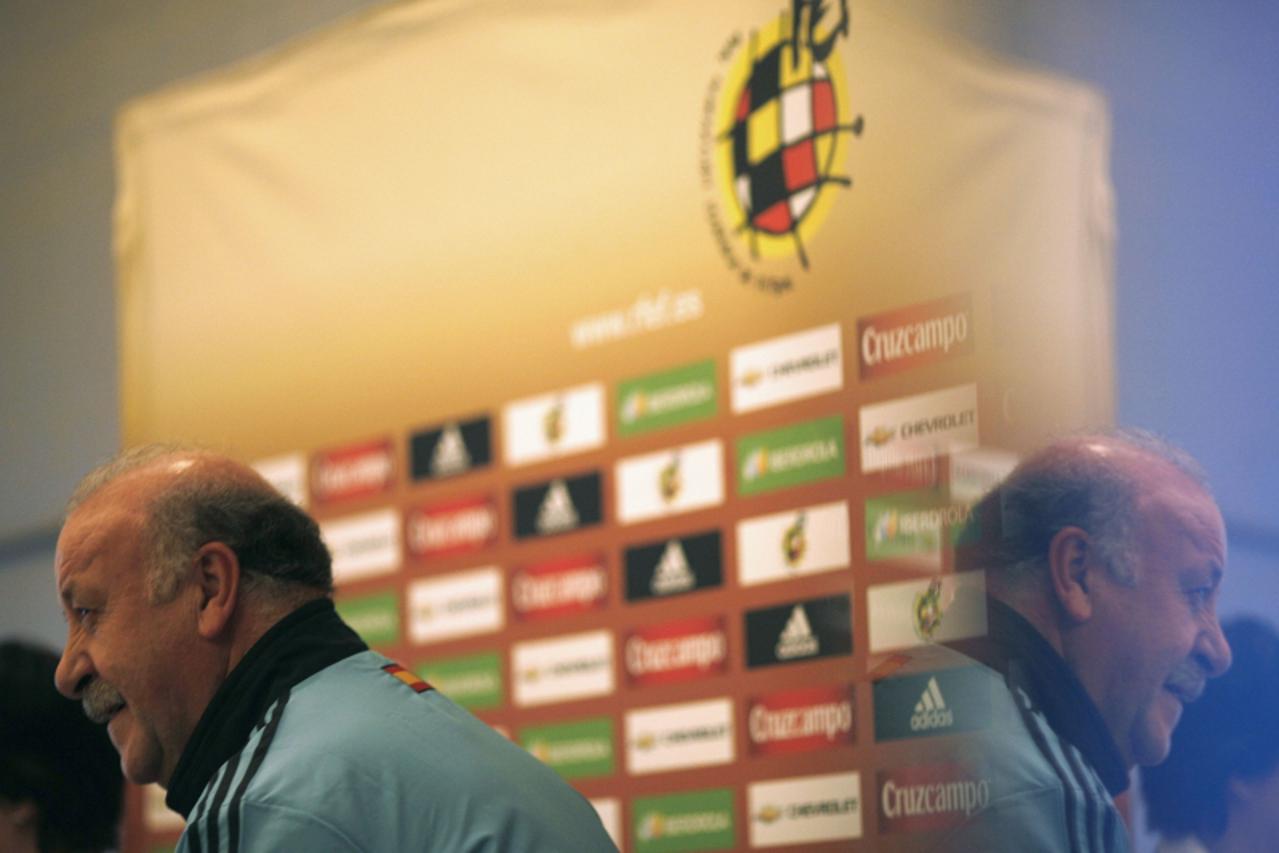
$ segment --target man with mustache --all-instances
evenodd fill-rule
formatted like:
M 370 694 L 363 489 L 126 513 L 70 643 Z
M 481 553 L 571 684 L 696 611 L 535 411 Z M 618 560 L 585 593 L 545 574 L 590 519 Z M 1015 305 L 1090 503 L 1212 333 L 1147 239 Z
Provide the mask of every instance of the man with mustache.
M 939 842 L 945 851 L 1127 851 L 1127 834 L 1112 798 L 1127 788 L 1130 768 L 1163 762 L 1184 705 L 1198 698 L 1207 679 L 1225 673 L 1232 657 L 1214 611 L 1227 556 L 1224 523 L 1198 466 L 1188 455 L 1145 432 L 1124 431 L 1074 437 L 1051 445 L 1026 459 L 973 509 L 972 543 L 957 550 L 958 569 L 985 569 L 987 637 L 952 645 L 981 664 L 992 709 L 984 728 L 964 738 L 957 749 L 972 772 L 988 781 L 988 797 Z
M 68 624 L 68 641 L 55 676 L 61 693 L 81 701 L 88 717 L 106 726 L 126 777 L 136 783 L 157 782 L 167 789 L 167 804 L 188 819 L 178 850 L 205 853 L 221 850 L 614 850 L 592 807 L 548 768 L 363 643 L 333 610 L 330 558 L 314 522 L 247 467 L 214 454 L 150 446 L 124 454 L 85 477 L 70 501 L 56 556 L 56 584 Z

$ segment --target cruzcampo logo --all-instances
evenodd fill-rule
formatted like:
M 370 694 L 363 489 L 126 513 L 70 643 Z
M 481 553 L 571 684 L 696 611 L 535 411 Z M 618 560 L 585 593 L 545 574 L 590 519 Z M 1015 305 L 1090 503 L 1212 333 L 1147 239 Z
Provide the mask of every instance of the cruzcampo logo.
M 735 815 L 732 789 L 722 788 L 671 795 L 636 798 L 632 804 L 632 819 L 635 853 L 679 853 L 683 851 L 707 851 L 731 849 L 735 843 Z
M 943 539 L 953 546 L 972 534 L 968 527 L 971 511 L 971 505 L 953 502 L 941 491 L 925 490 L 888 495 L 869 499 L 865 502 L 865 535 L 867 559 L 873 560 L 932 555 L 939 553 Z
M 736 271 L 743 282 L 780 292 L 790 289 L 789 276 L 770 275 L 751 262 L 796 258 L 805 270 L 809 267 L 808 249 L 833 204 L 853 183 L 845 168 L 851 138 L 860 135 L 865 121 L 853 111 L 845 73 L 836 48 L 851 30 L 848 0 L 792 0 L 777 16 L 749 34 L 735 33 L 719 52 L 723 65 L 711 82 L 702 122 L 701 165 L 703 186 L 707 189 L 712 232 L 730 270 Z M 750 253 L 751 263 L 739 256 L 743 248 Z
M 599 717 L 574 722 L 526 727 L 520 731 L 519 740 L 523 747 L 566 779 L 611 775 L 615 770 L 614 727 L 611 717 Z
M 473 711 L 489 710 L 500 707 L 504 701 L 502 674 L 499 654 L 495 651 L 426 661 L 412 668 L 440 692 L 459 705 Z
M 340 616 L 369 646 L 382 647 L 393 645 L 399 642 L 400 634 L 400 618 L 399 597 L 393 592 L 385 592 L 337 601 L 335 606 Z
M 618 384 L 616 418 L 618 435 L 626 437 L 713 417 L 717 407 L 717 388 L 714 360 L 708 360 L 665 371 L 624 381 Z
M 833 416 L 778 429 L 748 435 L 738 441 L 736 447 L 738 494 L 749 495 L 840 476 L 845 473 L 845 442 L 842 416 Z

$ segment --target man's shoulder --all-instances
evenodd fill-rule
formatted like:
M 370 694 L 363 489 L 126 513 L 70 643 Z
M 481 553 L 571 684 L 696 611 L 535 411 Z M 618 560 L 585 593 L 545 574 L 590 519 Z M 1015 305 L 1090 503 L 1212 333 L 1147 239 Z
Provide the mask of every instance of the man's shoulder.
M 314 753 L 319 761 L 335 761 L 354 769 L 366 764 L 379 768 L 401 765 L 417 770 L 439 764 L 455 753 L 465 753 L 470 763 L 484 762 L 484 756 L 494 756 L 493 760 L 521 762 L 531 757 L 482 722 L 390 660 L 376 652 L 366 651 L 344 658 L 294 686 L 287 700 L 276 747 L 282 757 L 289 756 L 284 768 L 294 768 L 297 762 L 309 763 L 307 756 Z
M 1072 839 L 1096 840 L 1098 851 L 1126 851 L 1122 826 L 1114 805 L 1099 776 L 1079 751 L 1050 726 L 1046 717 L 1025 691 L 985 664 L 960 658 L 964 662 L 947 672 L 962 674 L 972 688 L 963 699 L 983 701 L 983 724 L 967 731 L 943 737 L 924 750 L 933 761 L 973 782 L 975 793 L 967 797 L 961 822 L 932 849 L 939 851 L 979 850 L 1000 851 L 1052 851 L 1078 849 L 1070 846 Z
M 246 832 L 253 821 L 290 826 L 310 814 L 316 823 L 296 830 L 351 838 L 359 849 L 395 849 L 431 836 L 468 849 L 486 850 L 484 839 L 503 836 L 524 840 L 527 849 L 546 849 L 558 821 L 581 828 L 588 839 L 600 822 L 588 803 L 541 763 L 465 711 L 374 652 L 360 652 L 331 665 L 293 687 L 288 695 L 272 706 L 244 748 L 210 783 L 194 816 L 211 815 L 224 825 L 234 812 Z M 226 787 L 239 793 L 233 802 L 218 789 Z

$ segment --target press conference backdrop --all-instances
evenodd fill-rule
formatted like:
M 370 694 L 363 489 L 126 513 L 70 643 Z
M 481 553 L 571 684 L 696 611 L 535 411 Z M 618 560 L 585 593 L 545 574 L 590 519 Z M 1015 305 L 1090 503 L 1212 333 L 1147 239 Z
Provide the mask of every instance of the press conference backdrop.
M 975 497 L 1048 433 L 1112 420 L 1112 222 L 1105 107 L 1095 94 L 1069 82 L 998 63 L 917 31 L 881 3 L 668 2 L 403 3 L 377 10 L 255 61 L 132 102 L 118 120 L 119 194 L 116 213 L 125 441 L 198 440 L 248 460 L 318 518 L 334 556 L 339 608 L 365 638 L 548 763 L 590 798 L 624 851 L 801 846 L 805 849 L 908 850 L 959 818 L 984 789 L 981 777 L 928 760 L 929 747 L 978 724 L 980 703 L 960 671 L 903 671 L 903 651 L 985 631 L 984 612 L 951 605 L 981 574 L 953 573 L 950 548 Z M 128 847 L 142 851 L 172 842 L 180 826 L 152 790 L 130 798 Z M 949 781 L 966 796 L 919 813 L 911 789 Z

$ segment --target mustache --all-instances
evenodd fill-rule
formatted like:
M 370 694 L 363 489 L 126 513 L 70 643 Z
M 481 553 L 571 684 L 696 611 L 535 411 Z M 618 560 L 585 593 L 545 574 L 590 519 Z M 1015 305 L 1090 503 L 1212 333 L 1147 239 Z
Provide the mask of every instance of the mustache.
M 1190 661 L 1185 661 L 1175 668 L 1165 684 L 1182 697 L 1187 703 L 1196 701 L 1202 694 L 1206 685 L 1207 675 L 1199 665 Z
M 99 679 L 95 679 L 83 690 L 81 703 L 85 714 L 92 722 L 104 725 L 125 702 L 122 696 L 114 687 Z

